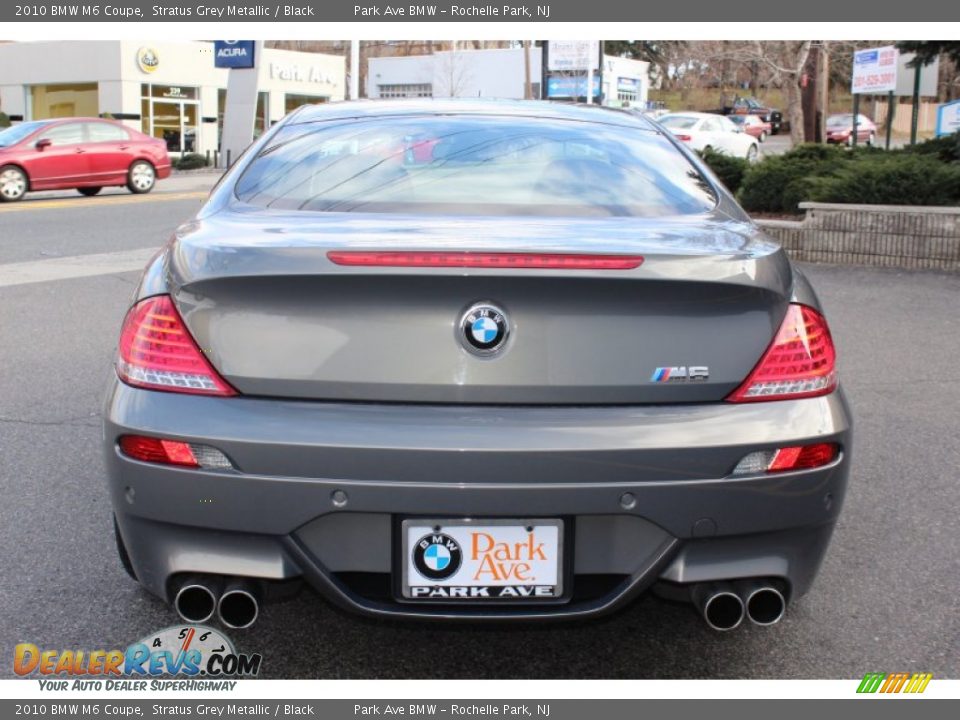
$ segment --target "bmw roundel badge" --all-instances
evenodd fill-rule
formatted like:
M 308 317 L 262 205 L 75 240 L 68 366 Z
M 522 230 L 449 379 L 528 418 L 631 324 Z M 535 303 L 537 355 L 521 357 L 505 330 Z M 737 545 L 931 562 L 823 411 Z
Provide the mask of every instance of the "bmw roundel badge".
M 462 553 L 459 543 L 450 536 L 439 532 L 435 532 L 425 536 L 416 543 L 413 549 L 413 560 L 418 573 L 428 580 L 443 580 L 451 577 L 459 570 L 462 560 Z
M 480 355 L 490 355 L 501 349 L 506 341 L 510 331 L 510 324 L 504 312 L 496 306 L 488 303 L 477 303 L 470 307 L 463 315 L 460 321 L 460 334 L 465 348 L 472 353 Z

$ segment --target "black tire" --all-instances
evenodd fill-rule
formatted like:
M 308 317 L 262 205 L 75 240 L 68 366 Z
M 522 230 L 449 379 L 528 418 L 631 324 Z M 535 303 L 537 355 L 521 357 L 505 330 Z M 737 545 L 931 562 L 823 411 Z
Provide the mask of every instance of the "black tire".
M 113 518 L 113 525 L 117 551 L 123 568 L 128 575 L 134 580 L 138 580 L 133 568 L 130 558 L 123 541 L 115 515 Z
M 748 149 L 745 160 L 749 163 L 755 163 L 759 158 L 759 146 L 756 144 L 752 144 Z
M 0 167 L 0 202 L 16 202 L 23 198 L 29 188 L 29 179 L 25 172 L 19 167 L 12 165 Z
M 127 188 L 134 194 L 142 194 L 149 193 L 155 185 L 156 179 L 156 171 L 154 167 L 150 162 L 143 160 L 138 160 L 131 165 L 128 174 Z
M 766 131 L 762 131 L 758 139 L 760 143 L 762 143 L 766 141 L 767 135 Z
M 97 195 L 102 189 L 102 187 L 81 187 L 77 189 L 80 194 L 87 197 L 91 197 Z
M 875 145 L 876 140 L 875 133 L 871 132 L 869 136 L 866 141 L 866 145 L 872 147 Z

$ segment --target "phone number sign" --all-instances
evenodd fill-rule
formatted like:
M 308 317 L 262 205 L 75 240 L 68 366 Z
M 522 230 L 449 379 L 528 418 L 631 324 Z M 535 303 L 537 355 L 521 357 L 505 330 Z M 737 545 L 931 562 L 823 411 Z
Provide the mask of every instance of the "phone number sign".
M 877 94 L 890 92 L 896 90 L 897 80 L 897 73 L 898 51 L 893 45 L 879 48 L 861 50 L 854 53 L 852 81 L 852 93 L 857 94 Z

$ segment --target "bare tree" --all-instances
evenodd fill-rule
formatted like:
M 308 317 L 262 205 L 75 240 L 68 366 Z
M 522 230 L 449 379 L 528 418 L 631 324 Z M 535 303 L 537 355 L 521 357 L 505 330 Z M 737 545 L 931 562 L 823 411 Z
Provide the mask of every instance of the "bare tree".
M 742 49 L 746 52 L 744 59 L 751 62 L 755 61 L 771 69 L 781 81 L 785 92 L 787 104 L 786 112 L 790 127 L 791 140 L 796 144 L 804 142 L 804 114 L 802 104 L 801 84 L 813 42 L 814 41 L 754 41 L 746 44 Z
M 437 75 L 442 83 L 439 88 L 434 90 L 434 95 L 438 97 L 446 96 L 454 98 L 462 96 L 472 78 L 470 70 L 470 60 L 469 53 L 465 53 L 459 49 L 457 41 L 452 41 L 450 50 L 438 54 Z

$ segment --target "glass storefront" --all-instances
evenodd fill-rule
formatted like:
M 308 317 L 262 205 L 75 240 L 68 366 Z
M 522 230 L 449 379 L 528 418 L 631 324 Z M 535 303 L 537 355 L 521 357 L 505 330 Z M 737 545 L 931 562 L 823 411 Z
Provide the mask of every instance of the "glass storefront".
M 257 106 L 254 129 L 254 139 L 260 137 L 266 128 L 270 127 L 269 114 L 269 92 L 265 91 L 258 92 Z M 222 135 L 227 90 L 223 89 L 218 89 L 218 146 Z
M 95 117 L 99 114 L 98 83 L 78 83 L 76 84 L 58 84 L 36 85 L 30 87 L 30 119 L 37 120 L 71 117 Z
M 299 94 L 288 94 L 285 94 L 285 114 L 288 114 L 300 106 L 307 104 L 315 104 L 329 102 L 329 96 L 322 96 Z
M 142 131 L 149 136 L 164 140 L 170 153 L 186 153 L 199 152 L 198 138 L 199 120 L 199 95 L 197 87 L 174 86 L 143 84 L 141 88 L 141 105 Z

